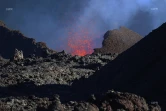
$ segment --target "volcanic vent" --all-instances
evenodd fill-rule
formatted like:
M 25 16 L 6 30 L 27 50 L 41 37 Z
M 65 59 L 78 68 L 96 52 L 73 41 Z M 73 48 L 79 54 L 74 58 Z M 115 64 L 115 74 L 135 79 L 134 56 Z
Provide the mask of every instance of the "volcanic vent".
M 77 31 L 71 30 L 68 34 L 68 44 L 69 48 L 68 49 L 71 54 L 74 55 L 84 56 L 88 54 L 92 54 L 93 52 L 93 39 L 92 41 L 93 36 L 89 33 L 88 29 L 84 28 L 79 28 L 79 30 Z
M 137 33 L 132 31 L 125 27 L 120 27 L 120 29 L 118 29 L 110 30 L 105 33 L 103 38 L 104 38 L 102 45 L 103 45 L 102 48 L 95 48 L 93 51 L 95 41 L 92 39 L 96 36 L 95 34 L 91 34 L 88 29 L 84 28 L 79 28 L 75 31 L 76 30 L 71 30 L 68 34 L 68 51 L 71 52 L 72 55 L 76 55 L 83 56 L 89 54 L 96 53 L 94 54 L 99 53 L 105 54 L 112 53 L 120 53 L 126 50 L 132 46 L 140 40 L 143 38 L 138 34 Z

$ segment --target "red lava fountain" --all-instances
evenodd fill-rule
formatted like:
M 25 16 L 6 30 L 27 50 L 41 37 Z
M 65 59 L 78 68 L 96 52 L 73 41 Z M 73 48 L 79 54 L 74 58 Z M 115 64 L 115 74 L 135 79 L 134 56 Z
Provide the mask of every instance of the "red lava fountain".
M 92 38 L 88 30 L 86 29 L 80 29 L 82 30 L 73 31 L 73 30 L 68 33 L 68 47 L 72 55 L 75 55 L 84 56 L 88 54 L 91 54 L 93 51 L 93 47 L 92 49 L 93 42 L 91 38 Z

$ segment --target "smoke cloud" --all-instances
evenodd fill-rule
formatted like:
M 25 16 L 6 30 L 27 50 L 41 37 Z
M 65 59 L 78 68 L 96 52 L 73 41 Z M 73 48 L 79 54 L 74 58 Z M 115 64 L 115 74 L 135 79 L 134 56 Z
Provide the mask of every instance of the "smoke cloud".
M 101 41 L 102 43 L 104 33 L 108 30 L 118 28 L 121 26 L 125 26 L 137 32 L 141 35 L 144 36 L 149 33 L 152 29 L 156 28 L 164 22 L 166 22 L 166 0 L 69 0 L 25 0 L 12 0 L 7 0 L 0 3 L 0 12 L 1 14 L 0 19 L 6 23 L 8 27 L 19 30 L 26 36 L 34 38 L 38 41 L 42 41 L 46 42 L 49 47 L 54 49 L 58 51 L 64 50 L 68 50 L 67 42 L 68 34 L 71 30 L 75 32 L 80 32 L 80 30 L 85 29 L 89 30 L 88 35 L 92 39 L 94 44 L 92 48 L 101 47 Z M 5 9 L 10 7 L 14 9 L 12 11 L 8 11 Z
M 87 21 L 92 19 L 97 22 L 95 27 L 99 29 L 101 31 L 105 31 L 109 29 L 112 29 L 117 28 L 120 26 L 132 27 L 131 26 L 131 25 L 136 23 L 140 23 L 141 24 L 134 27 L 138 27 L 138 29 L 134 31 L 139 32 L 139 30 L 141 30 L 140 26 L 143 25 L 141 26 L 151 25 L 151 28 L 144 31 L 145 32 L 140 32 L 141 35 L 144 36 L 151 30 L 154 28 L 158 27 L 160 24 L 166 21 L 166 13 L 165 15 L 166 9 L 166 2 L 162 0 L 101 0 L 92 0 L 89 2 L 89 6 L 85 8 L 84 14 L 81 17 L 81 21 L 83 24 L 87 23 Z M 79 21 L 78 25 L 80 23 Z M 140 17 L 139 15 L 140 13 Z

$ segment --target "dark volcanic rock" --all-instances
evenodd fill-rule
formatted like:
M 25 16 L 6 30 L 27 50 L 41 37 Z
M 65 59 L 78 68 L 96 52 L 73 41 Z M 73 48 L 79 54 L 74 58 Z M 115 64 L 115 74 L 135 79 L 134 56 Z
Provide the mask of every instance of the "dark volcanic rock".
M 114 60 L 103 67 L 97 73 L 90 77 L 87 84 L 93 84 L 92 88 L 96 86 L 98 91 L 105 91 L 111 88 L 120 91 L 132 92 L 133 93 L 138 94 L 150 100 L 158 101 L 161 106 L 162 104 L 162 108 L 166 110 L 165 108 L 166 104 L 166 94 L 165 96 L 166 90 L 166 72 L 165 68 L 166 64 L 166 32 L 165 34 L 166 28 L 166 23 L 164 23 L 158 28 L 154 30 L 150 33 L 148 35 L 126 51 L 121 54 L 115 59 Z M 91 81 L 95 81 L 94 83 Z M 83 82 L 86 83 L 86 81 Z
M 85 90 L 82 92 L 75 91 L 70 84 L 73 80 L 77 79 L 79 82 L 79 78 L 83 77 L 86 78 L 93 74 L 97 66 L 91 67 L 85 66 L 88 64 L 102 64 L 101 66 L 112 60 L 115 57 L 112 55 L 103 55 L 99 54 L 95 55 L 88 55 L 83 57 L 77 56 L 72 56 L 63 52 L 59 52 L 54 54 L 49 57 L 45 58 L 40 57 L 40 58 L 33 57 L 31 58 L 24 58 L 20 60 L 11 61 L 1 58 L 0 61 L 0 105 L 0 110 L 11 111 L 9 110 L 16 111 L 29 111 L 33 110 L 42 111 L 126 111 L 142 111 L 140 110 L 149 111 L 154 111 L 146 109 L 156 109 L 156 111 L 160 111 L 160 107 L 158 104 L 154 104 L 148 105 L 146 101 L 142 98 L 133 94 L 116 92 L 114 91 L 110 91 L 106 93 L 102 94 L 100 93 L 95 95 L 91 97 L 86 94 L 87 90 Z M 59 59 L 61 58 L 67 58 L 65 59 Z M 67 62 L 71 60 L 73 62 Z M 84 64 L 82 67 L 82 63 Z
M 124 27 L 120 27 L 120 29 L 116 29 L 108 31 L 105 33 L 104 38 L 102 45 L 102 48 L 98 48 L 94 49 L 94 53 L 101 53 L 105 54 L 110 53 L 120 53 L 126 50 L 136 43 L 143 38 L 138 34 L 137 33 L 130 30 Z
M 35 95 L 24 97 L 12 97 L 0 98 L 0 110 L 9 111 L 27 111 L 31 110 L 44 111 L 161 111 L 161 109 L 159 105 L 155 104 L 148 104 L 145 100 L 145 99 L 136 95 L 129 93 L 125 93 L 113 91 L 108 91 L 108 92 L 101 95 L 99 96 L 101 97 L 96 97 L 96 100 L 93 102 L 87 100 L 83 101 L 70 101 L 62 103 L 58 95 L 56 94 L 53 96 L 49 98 L 47 97 L 36 97 Z
M 152 106 L 154 110 L 156 107 L 156 111 L 161 111 L 160 107 L 158 106 L 160 105 L 155 105 L 151 104 L 149 105 L 144 98 L 141 97 L 134 94 L 128 93 L 124 93 L 111 90 L 107 92 L 108 93 L 103 94 L 100 100 L 96 99 L 97 102 L 100 102 L 98 106 L 99 107 L 101 111 L 117 111 L 119 109 L 121 111 L 154 111 L 150 109 Z
M 106 54 L 108 55 L 95 54 L 91 55 L 87 55 L 83 57 L 77 56 L 72 56 L 63 51 L 51 55 L 45 58 L 32 56 L 28 58 L 23 58 L 10 61 L 1 57 L 0 60 L 0 110 L 11 111 L 9 110 L 17 111 L 22 110 L 29 111 L 33 110 L 42 111 L 56 111 L 54 110 L 63 111 L 70 111 L 74 110 L 80 111 L 86 109 L 89 111 L 97 111 L 98 107 L 95 105 L 85 101 L 83 102 L 75 101 L 80 99 L 82 95 L 76 94 L 72 91 L 71 84 L 75 79 L 80 80 L 78 79 L 82 77 L 87 78 L 91 75 L 97 70 L 99 70 L 101 66 L 103 66 L 115 58 L 114 55 Z M 56 94 L 60 95 L 60 100 L 57 99 L 57 97 L 51 98 Z M 69 100 L 75 100 L 74 104 L 70 104 Z M 64 102 L 68 101 L 67 105 L 61 103 L 60 101 Z M 16 50 L 16 54 L 20 55 L 20 51 Z
M 52 50 L 47 47 L 45 43 L 41 42 L 35 42 L 35 39 L 25 37 L 23 34 L 16 30 L 12 30 L 6 27 L 4 23 L 0 21 L 0 52 L 1 56 L 7 59 L 9 59 L 13 54 L 15 50 L 15 49 L 22 50 L 24 53 L 24 57 L 28 57 L 29 55 L 34 54 L 37 56 L 43 56 L 41 57 L 47 56 L 47 54 L 56 52 Z
M 98 70 L 107 63 L 115 58 L 114 55 L 99 55 L 101 54 L 95 55 L 88 55 L 83 57 L 77 56 L 72 56 L 63 52 L 59 52 L 49 56 L 46 58 L 39 57 L 23 58 L 17 60 L 17 59 L 12 61 L 6 60 L 5 59 L 1 57 L 0 60 L 0 78 L 1 76 L 0 82 L 0 86 L 13 85 L 17 84 L 19 82 L 26 82 L 27 80 L 32 81 L 37 85 L 56 84 L 70 84 L 76 79 L 83 77 L 87 78 L 91 75 L 97 70 Z M 21 51 L 18 51 L 19 55 L 20 54 L 19 52 Z
M 96 105 L 88 103 L 89 102 L 80 102 L 79 104 L 74 107 L 74 111 L 99 111 L 98 107 Z

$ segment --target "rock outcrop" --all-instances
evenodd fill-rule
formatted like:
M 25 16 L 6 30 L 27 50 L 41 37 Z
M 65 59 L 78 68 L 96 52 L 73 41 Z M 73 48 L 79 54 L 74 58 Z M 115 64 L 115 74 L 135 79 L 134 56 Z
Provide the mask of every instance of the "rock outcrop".
M 12 58 L 10 59 L 13 60 L 17 60 L 15 61 L 20 60 L 24 59 L 23 53 L 22 49 L 20 52 L 18 49 L 15 49 L 15 52 Z
M 56 52 L 52 50 L 47 47 L 45 43 L 41 42 L 35 42 L 35 39 L 26 37 L 21 33 L 20 32 L 16 30 L 12 30 L 6 27 L 6 26 L 1 20 L 0 23 L 0 55 L 4 58 L 9 59 L 13 54 L 15 50 L 15 49 L 22 50 L 24 53 L 24 57 L 28 57 L 29 55 L 34 54 L 37 56 L 43 57 L 48 55 L 50 53 L 54 53 Z
M 143 38 L 138 34 L 135 32 L 124 27 L 120 27 L 120 29 L 116 29 L 108 31 L 105 33 L 103 42 L 102 43 L 102 48 L 98 48 L 94 49 L 94 53 L 101 53 L 105 54 L 112 53 L 118 53 L 118 54 L 126 50 L 132 46 L 140 40 Z

